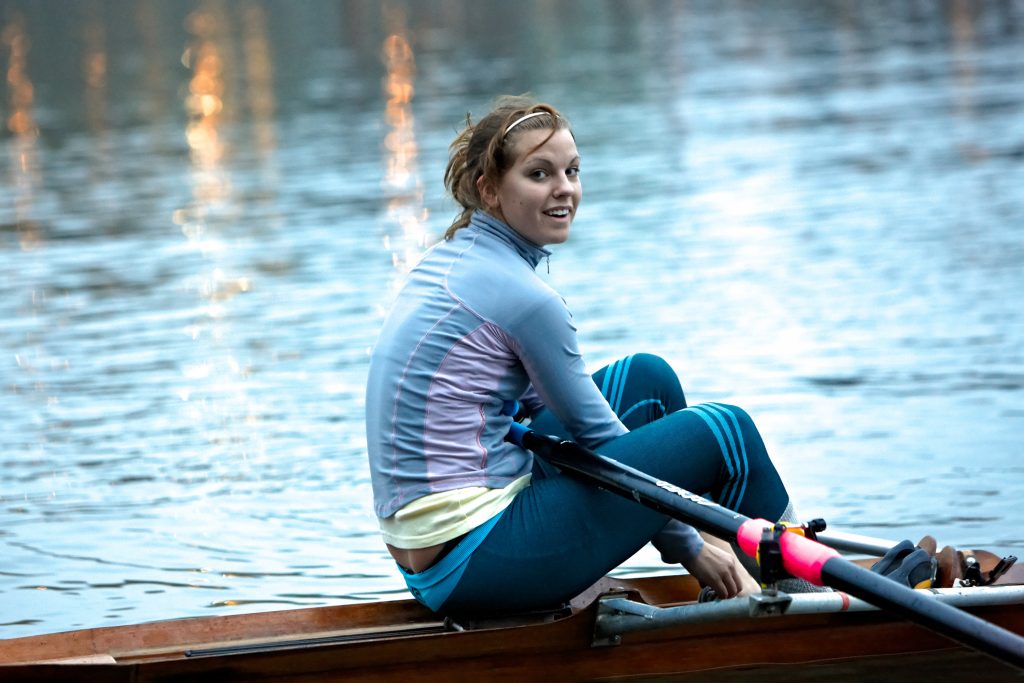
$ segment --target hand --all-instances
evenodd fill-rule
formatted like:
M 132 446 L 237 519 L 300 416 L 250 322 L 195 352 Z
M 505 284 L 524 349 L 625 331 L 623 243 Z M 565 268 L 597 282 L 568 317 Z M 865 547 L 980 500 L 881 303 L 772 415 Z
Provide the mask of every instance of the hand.
M 731 549 L 724 549 L 710 542 L 706 542 L 696 557 L 684 566 L 701 584 L 712 587 L 720 599 L 730 598 L 742 595 L 748 595 L 758 590 L 757 584 L 741 565 Z

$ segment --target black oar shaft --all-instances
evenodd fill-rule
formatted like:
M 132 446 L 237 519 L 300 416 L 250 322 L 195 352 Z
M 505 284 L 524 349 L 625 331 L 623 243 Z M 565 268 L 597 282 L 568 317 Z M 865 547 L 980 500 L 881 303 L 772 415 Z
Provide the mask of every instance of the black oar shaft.
M 843 559 L 834 551 L 796 534 L 784 533 L 782 547 L 786 569 L 797 576 L 838 589 L 882 609 L 886 609 L 972 648 L 1024 670 L 1024 638 L 973 615 L 932 599 L 926 593 L 909 588 Z M 738 513 L 571 442 L 558 440 L 515 425 L 510 438 L 559 467 L 607 490 L 628 498 L 721 538 L 737 541 L 752 556 L 761 523 Z M 814 576 L 803 574 L 803 568 L 812 565 Z
M 680 500 L 687 500 L 687 523 L 710 534 L 726 538 L 735 537 L 740 527 L 748 518 L 744 516 L 666 482 L 658 480 L 629 466 L 598 454 L 572 442 L 560 442 L 556 439 L 530 431 L 525 433 L 522 440 L 525 447 L 564 470 L 570 471 L 586 478 L 591 482 L 614 493 L 633 499 L 648 507 L 668 515 L 678 516 Z
M 926 591 L 916 591 L 841 558 L 832 558 L 823 565 L 821 572 L 826 585 L 853 595 L 877 607 L 899 615 L 967 646 L 996 658 L 1024 670 L 1024 640 L 1020 636 L 971 614 L 936 600 Z

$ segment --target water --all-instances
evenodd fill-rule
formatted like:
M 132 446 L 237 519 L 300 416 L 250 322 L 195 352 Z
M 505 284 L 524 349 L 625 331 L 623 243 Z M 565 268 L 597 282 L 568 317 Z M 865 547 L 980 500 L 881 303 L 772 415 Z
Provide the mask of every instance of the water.
M 582 348 L 594 367 L 632 350 L 658 352 L 678 367 L 691 401 L 726 400 L 745 406 L 756 417 L 804 515 L 827 517 L 835 527 L 890 538 L 937 536 L 939 542 L 1023 553 L 1024 315 L 1024 3 L 787 3 L 553 2 L 522 8 L 495 2 L 250 2 L 125 3 L 0 3 L 3 129 L 0 174 L 0 637 L 150 620 L 402 597 L 405 591 L 377 536 L 364 457 L 362 393 L 369 347 L 407 263 L 445 228 L 455 209 L 440 193 L 447 145 L 466 110 L 481 112 L 495 93 L 532 91 L 572 116 L 584 162 L 584 202 L 571 243 L 558 249 L 545 276 L 564 294 L 580 323 Z M 622 572 L 657 570 L 657 559 L 642 551 Z

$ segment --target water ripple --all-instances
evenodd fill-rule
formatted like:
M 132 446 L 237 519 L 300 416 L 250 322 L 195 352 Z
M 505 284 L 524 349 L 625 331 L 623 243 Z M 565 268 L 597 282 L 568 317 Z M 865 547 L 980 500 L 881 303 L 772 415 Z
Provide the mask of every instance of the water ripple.
M 363 388 L 369 349 L 401 277 L 394 265 L 409 227 L 437 237 L 455 211 L 440 191 L 448 144 L 467 108 L 478 114 L 497 90 L 537 92 L 571 115 L 584 160 L 585 198 L 570 243 L 555 250 L 546 278 L 565 296 L 579 324 L 583 351 L 594 366 L 637 350 L 660 353 L 679 370 L 689 399 L 737 401 L 755 416 L 803 513 L 867 534 L 935 535 L 945 542 L 1023 554 L 1019 434 L 1024 433 L 1024 238 L 1024 63 L 1022 2 L 914 5 L 825 2 L 735 3 L 554 3 L 547 18 L 485 1 L 470 11 L 428 0 L 406 7 L 417 68 L 406 118 L 415 147 L 396 155 L 382 79 L 380 7 L 325 3 L 300 14 L 278 3 L 247 3 L 267 13 L 263 29 L 238 21 L 241 3 L 224 3 L 221 49 L 262 39 L 273 70 L 259 78 L 246 62 L 223 59 L 222 87 L 200 108 L 186 96 L 197 74 L 180 60 L 193 41 L 186 15 L 210 11 L 205 3 L 154 3 L 149 12 L 124 1 L 125 27 L 111 35 L 103 91 L 82 78 L 76 22 L 51 22 L 45 6 L 18 4 L 31 45 L 26 71 L 8 68 L 3 101 L 13 104 L 10 88 L 30 86 L 32 110 L 5 111 L 0 169 L 0 350 L 0 637 L 188 615 L 406 597 L 373 518 L 363 432 Z M 642 552 L 618 571 L 629 574 L 664 570 Z M 154 18 L 162 40 L 148 43 L 137 31 Z

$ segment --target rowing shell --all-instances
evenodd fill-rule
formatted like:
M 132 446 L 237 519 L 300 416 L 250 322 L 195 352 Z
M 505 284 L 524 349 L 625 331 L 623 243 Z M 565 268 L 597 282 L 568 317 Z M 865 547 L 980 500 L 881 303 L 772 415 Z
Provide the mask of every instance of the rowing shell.
M 411 600 L 310 608 L 255 614 L 205 617 L 101 628 L 0 641 L 0 681 L 86 681 L 90 683 L 178 681 L 424 681 L 635 680 L 766 681 L 951 679 L 960 674 L 965 680 L 1020 681 L 1019 672 L 920 627 L 887 614 L 842 593 L 792 595 L 790 602 L 754 597 L 707 603 L 695 602 L 700 588 L 688 575 L 626 579 L 605 578 L 561 610 L 480 620 L 444 620 Z M 932 589 L 926 592 L 1019 634 L 1024 634 L 1024 568 L 1015 567 L 992 586 Z M 978 551 L 982 563 L 995 563 L 995 556 Z

